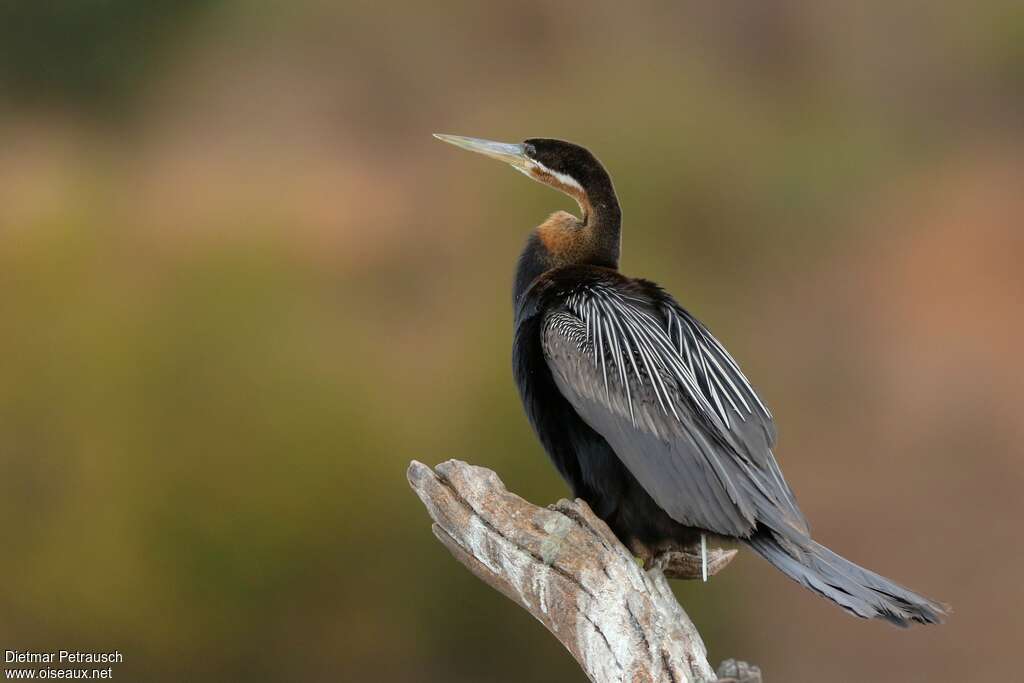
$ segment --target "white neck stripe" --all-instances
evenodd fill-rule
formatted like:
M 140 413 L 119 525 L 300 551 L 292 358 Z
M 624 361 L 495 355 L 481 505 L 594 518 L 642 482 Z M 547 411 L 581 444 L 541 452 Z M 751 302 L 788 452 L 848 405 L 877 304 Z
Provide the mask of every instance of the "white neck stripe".
M 583 193 L 583 189 L 579 182 L 570 176 L 566 174 L 555 171 L 549 168 L 537 161 L 531 159 L 531 163 L 535 164 L 540 169 L 554 178 L 564 185 L 575 189 Z

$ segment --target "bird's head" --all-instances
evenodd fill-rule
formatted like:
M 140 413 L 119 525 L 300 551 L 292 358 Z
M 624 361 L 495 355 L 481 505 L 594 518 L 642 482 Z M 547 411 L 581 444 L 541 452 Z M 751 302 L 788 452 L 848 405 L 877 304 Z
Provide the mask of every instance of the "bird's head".
M 519 143 L 505 143 L 453 135 L 435 134 L 436 138 L 454 145 L 504 162 L 536 181 L 554 188 L 568 195 L 578 202 L 582 214 L 581 225 L 585 226 L 595 219 L 613 221 L 618 229 L 619 209 L 609 175 L 594 155 L 584 147 L 562 140 L 546 138 L 532 138 Z

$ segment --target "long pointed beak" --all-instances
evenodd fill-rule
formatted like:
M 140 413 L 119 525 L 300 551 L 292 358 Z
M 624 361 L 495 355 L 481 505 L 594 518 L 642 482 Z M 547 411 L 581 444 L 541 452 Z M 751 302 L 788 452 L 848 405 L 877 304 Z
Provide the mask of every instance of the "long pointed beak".
M 433 137 L 472 152 L 480 153 L 491 158 L 499 160 L 509 164 L 521 171 L 525 170 L 530 160 L 525 153 L 524 144 L 512 144 L 468 137 L 435 133 Z

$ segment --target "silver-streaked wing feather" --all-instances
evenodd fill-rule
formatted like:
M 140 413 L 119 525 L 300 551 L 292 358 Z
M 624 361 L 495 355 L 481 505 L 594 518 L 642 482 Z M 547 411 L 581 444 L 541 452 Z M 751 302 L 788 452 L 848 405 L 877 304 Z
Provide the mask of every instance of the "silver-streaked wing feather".
M 735 448 L 768 476 L 766 495 L 779 497 L 778 503 L 785 509 L 787 518 L 805 533 L 809 533 L 809 527 L 779 467 L 772 450 L 776 443 L 777 434 L 772 413 L 762 401 L 737 363 L 723 346 L 702 323 L 691 315 L 665 293 L 660 306 L 668 335 L 677 341 L 677 349 L 682 355 L 699 356 L 701 370 L 697 372 L 699 384 L 708 392 L 715 392 L 725 397 L 729 404 L 731 419 L 726 437 Z
M 747 536 L 760 521 L 783 532 L 807 533 L 807 527 L 769 449 L 774 442 L 773 419 L 731 357 L 708 331 L 667 296 L 656 300 L 608 286 L 591 284 L 577 288 L 564 298 L 564 307 L 548 314 L 543 329 L 543 348 L 557 385 L 583 419 L 604 437 L 643 487 L 668 514 L 681 523 L 733 536 Z

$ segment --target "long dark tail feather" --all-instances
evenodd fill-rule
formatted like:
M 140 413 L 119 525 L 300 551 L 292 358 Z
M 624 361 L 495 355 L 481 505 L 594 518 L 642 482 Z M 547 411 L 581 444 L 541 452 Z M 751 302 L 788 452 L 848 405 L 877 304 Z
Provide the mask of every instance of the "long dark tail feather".
M 852 614 L 864 618 L 881 618 L 903 628 L 915 623 L 941 623 L 949 610 L 948 606 L 915 593 L 873 572 L 858 566 L 810 539 L 798 544 L 777 538 L 774 534 L 762 528 L 746 541 L 752 549 L 789 577 L 834 602 Z

